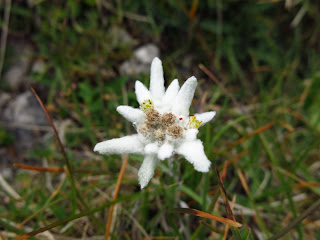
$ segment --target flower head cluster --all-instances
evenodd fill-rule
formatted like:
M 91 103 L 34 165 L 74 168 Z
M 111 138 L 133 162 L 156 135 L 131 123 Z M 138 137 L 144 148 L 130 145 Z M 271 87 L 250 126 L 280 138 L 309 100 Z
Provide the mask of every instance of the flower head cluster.
M 183 155 L 189 162 L 193 164 L 195 169 L 200 172 L 208 172 L 211 163 L 207 158 L 205 154 L 202 142 L 197 139 L 198 128 L 213 119 L 215 115 L 215 111 L 192 115 L 189 116 L 189 109 L 196 89 L 197 81 L 195 77 L 191 77 L 180 87 L 177 79 L 173 80 L 165 92 L 162 63 L 159 58 L 155 58 L 152 63 L 151 68 L 150 87 L 148 90 L 140 81 L 136 81 L 135 88 L 137 99 L 140 105 L 139 109 L 128 106 L 118 106 L 116 110 L 136 127 L 137 134 L 109 140 L 99 143 L 95 146 L 94 150 L 102 154 L 116 154 L 139 153 L 145 155 L 144 160 L 139 170 L 139 181 L 141 188 L 147 186 L 154 173 L 158 161 L 169 158 L 175 153 Z

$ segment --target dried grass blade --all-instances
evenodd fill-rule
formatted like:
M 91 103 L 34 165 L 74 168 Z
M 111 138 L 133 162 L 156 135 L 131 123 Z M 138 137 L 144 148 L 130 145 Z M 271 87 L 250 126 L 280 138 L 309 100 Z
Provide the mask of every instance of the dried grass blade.
M 182 213 L 183 213 L 196 216 L 203 217 L 209 219 L 210 219 L 221 222 L 227 224 L 228 224 L 234 227 L 238 227 L 238 228 L 242 226 L 242 224 L 231 219 L 218 216 L 204 212 L 202 212 L 202 211 L 190 208 L 179 208 L 174 210 L 177 212 Z
M 31 89 L 38 101 L 44 111 L 47 118 L 54 132 L 60 148 L 62 154 L 66 162 L 66 164 L 68 168 L 69 173 L 72 175 L 71 166 L 68 159 L 61 141 L 57 131 L 55 127 L 51 117 L 48 112 L 45 106 L 40 98 L 36 92 L 32 87 Z
M 215 163 L 215 169 L 217 174 L 219 186 L 221 193 L 222 196 L 224 200 L 224 203 L 226 211 L 227 218 L 235 221 L 235 220 L 232 210 L 231 210 L 227 196 L 227 194 L 223 184 L 222 180 L 220 176 L 219 171 Z
M 189 12 L 189 19 L 192 21 L 194 19 L 196 11 L 197 11 L 199 0 L 193 0 L 191 8 Z
M 237 172 L 238 176 L 243 187 L 248 196 L 250 195 L 250 193 L 248 185 L 244 176 L 240 169 L 238 169 Z
M 15 167 L 24 169 L 36 171 L 43 172 L 63 172 L 65 171 L 64 168 L 56 167 L 58 168 L 51 168 L 45 167 L 33 166 L 21 164 L 14 163 L 13 166 L 15 166 Z
M 307 187 L 310 188 L 308 187 L 313 187 L 317 186 L 318 187 L 320 186 L 320 182 L 302 182 L 304 183 L 294 184 L 294 189 L 297 189 L 295 190 Z
M 129 157 L 127 156 L 126 155 L 122 164 L 118 178 L 116 185 L 116 186 L 112 200 L 116 200 L 120 189 L 121 182 L 123 178 L 126 166 L 128 162 Z M 108 240 L 110 235 L 110 231 L 112 222 L 112 219 L 114 207 L 116 205 L 111 205 L 109 209 L 108 217 L 106 225 L 105 239 Z
M 229 225 L 226 225 L 224 231 L 223 237 L 222 240 L 227 240 L 228 233 L 229 229 Z M 236 200 L 236 195 L 234 195 L 231 203 L 231 210 L 233 210 L 234 204 Z
M 245 136 L 239 139 L 227 147 L 227 149 L 233 148 L 234 147 L 241 143 L 245 140 L 252 136 L 260 133 L 268 129 L 274 125 L 275 123 L 276 122 L 271 122 L 269 123 L 264 126 L 257 129 Z
M 225 179 L 227 171 L 227 169 L 228 165 L 233 163 L 235 162 L 248 152 L 248 150 L 244 150 L 242 151 L 234 157 L 224 162 L 223 167 L 223 168 L 222 172 L 220 176 L 222 180 Z
M 82 204 L 88 209 L 82 198 L 77 190 L 74 182 L 72 169 L 69 161 L 64 148 L 62 144 L 61 140 L 55 127 L 51 117 L 48 112 L 45 106 L 40 98 L 36 92 L 32 87 L 31 89 L 37 99 L 43 110 L 54 132 L 59 145 L 60 149 L 65 161 L 67 167 L 67 171 L 66 173 L 69 179 L 71 185 L 72 191 L 72 210 L 74 214 L 76 210 L 77 201 L 76 200 L 77 194 L 79 197 L 79 199 Z

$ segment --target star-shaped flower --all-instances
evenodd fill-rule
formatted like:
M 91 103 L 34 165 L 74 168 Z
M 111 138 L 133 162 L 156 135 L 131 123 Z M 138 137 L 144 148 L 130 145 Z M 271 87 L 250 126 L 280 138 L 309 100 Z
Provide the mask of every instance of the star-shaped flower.
M 140 105 L 140 109 L 135 108 L 128 106 L 121 106 L 117 107 L 117 111 L 134 125 L 137 131 L 137 134 L 109 140 L 99 143 L 95 146 L 94 151 L 104 154 L 121 154 L 136 153 L 143 154 L 145 157 L 138 174 L 141 189 L 147 186 L 154 173 L 158 161 L 169 158 L 175 153 L 180 154 L 194 166 L 195 170 L 202 172 L 208 172 L 211 164 L 204 152 L 204 148 L 201 140 L 197 139 L 198 128 L 213 119 L 216 113 L 215 111 L 192 115 L 189 116 L 189 109 L 196 89 L 197 81 L 194 76 L 187 79 L 180 89 L 177 78 L 173 81 L 165 91 L 162 63 L 159 58 L 155 58 L 151 65 L 150 87 L 149 91 L 140 81 L 136 81 L 135 89 L 137 100 Z

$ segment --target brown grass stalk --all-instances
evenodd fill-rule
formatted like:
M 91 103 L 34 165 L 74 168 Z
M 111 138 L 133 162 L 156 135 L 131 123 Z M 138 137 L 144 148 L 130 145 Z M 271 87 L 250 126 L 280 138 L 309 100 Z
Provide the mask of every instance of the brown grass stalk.
M 112 200 L 116 200 L 117 199 L 120 188 L 121 183 L 123 178 L 126 166 L 128 162 L 129 157 L 127 156 L 126 155 L 122 164 L 118 178 L 114 192 Z M 112 222 L 113 212 L 115 205 L 111 205 L 109 209 L 107 222 L 106 224 L 105 239 L 108 240 L 110 235 L 110 231 Z
M 227 240 L 227 237 L 229 229 L 229 225 L 226 225 L 224 231 L 223 237 L 222 240 Z M 231 203 L 231 210 L 233 210 L 234 204 L 236 200 L 236 195 L 234 195 Z
M 248 152 L 248 150 L 244 150 L 242 151 L 234 157 L 224 162 L 222 172 L 220 175 L 221 179 L 225 179 L 227 171 L 227 169 L 228 165 L 229 165 L 237 161 L 238 160 L 244 155 Z
M 236 221 L 231 219 L 218 216 L 208 213 L 196 209 L 188 208 L 179 208 L 175 210 L 178 212 L 201 217 L 218 221 L 222 223 L 229 224 L 229 225 L 234 227 L 238 227 L 238 228 L 242 226 L 242 224 Z
M 229 202 L 226 191 L 223 184 L 222 179 L 221 179 L 219 171 L 216 164 L 214 164 L 215 170 L 217 174 L 219 186 L 222 198 L 223 198 L 226 211 L 227 218 L 232 220 L 235 221 L 235 218 L 229 204 Z
M 245 136 L 239 139 L 227 147 L 227 149 L 233 148 L 234 147 L 241 143 L 247 139 L 252 136 L 260 133 L 264 131 L 265 131 L 271 127 L 275 124 L 275 122 L 271 122 L 257 129 Z
M 72 183 L 74 183 L 72 175 L 72 171 L 71 166 L 68 159 L 65 151 L 64 146 L 63 146 L 57 131 L 55 127 L 51 117 L 48 112 L 45 106 L 40 98 L 36 92 L 32 87 L 31 89 L 38 101 L 44 111 L 47 118 L 54 132 L 60 148 L 62 154 L 65 160 L 68 170 L 69 171 Z
M 16 168 L 21 168 L 23 169 L 36 171 L 43 172 L 65 172 L 64 168 L 59 167 L 53 168 L 45 167 L 33 166 L 21 164 L 14 163 L 13 166 L 18 167 Z

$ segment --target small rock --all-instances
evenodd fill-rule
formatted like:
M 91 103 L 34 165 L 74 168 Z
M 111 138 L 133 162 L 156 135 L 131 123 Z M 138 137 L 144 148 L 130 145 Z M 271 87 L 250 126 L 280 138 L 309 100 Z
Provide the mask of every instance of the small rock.
M 9 44 L 14 48 L 14 54 L 11 58 L 13 59 L 10 64 L 7 71 L 4 74 L 4 80 L 8 85 L 11 90 L 16 90 L 22 87 L 24 87 L 28 85 L 30 80 L 26 75 L 31 63 L 31 59 L 33 54 L 33 49 L 31 45 L 29 43 L 16 41 L 17 42 L 13 41 Z
M 27 91 L 17 96 L 14 100 L 10 102 L 7 108 L 5 109 L 4 114 L 5 119 L 18 123 L 31 124 L 42 124 L 46 123 L 46 117 L 41 107 L 33 94 L 29 91 Z
M 32 72 L 37 73 L 44 73 L 44 72 L 46 68 L 46 64 L 42 59 L 38 59 L 33 63 L 32 68 Z
M 17 128 L 9 128 L 10 132 L 14 135 L 15 139 L 15 143 L 14 144 L 18 151 L 24 151 L 29 150 L 32 146 L 34 142 L 35 138 L 35 131 L 28 129 L 29 125 L 42 125 L 47 124 L 46 117 L 41 107 L 36 99 L 32 93 L 28 91 L 23 93 L 19 95 L 8 104 L 3 113 L 2 120 L 19 125 Z
M 121 74 L 126 75 L 132 76 L 137 75 L 138 75 L 141 73 L 143 73 L 148 74 L 150 71 L 150 66 L 148 66 L 144 64 L 140 63 L 133 59 L 129 59 L 131 60 L 126 61 L 120 66 L 120 70 Z
M 150 65 L 152 61 L 155 57 L 159 56 L 159 49 L 156 45 L 152 44 L 149 44 L 142 46 L 135 50 L 132 58 L 126 61 L 120 66 L 120 70 L 121 74 L 128 75 L 137 75 L 142 73 L 149 74 L 150 72 Z
M 146 64 L 151 64 L 152 60 L 156 57 L 159 56 L 159 49 L 156 45 L 152 44 L 149 44 L 142 46 L 135 50 L 134 53 L 134 57 L 140 62 Z
M 12 171 L 12 169 L 10 168 L 5 167 L 7 168 L 1 168 L 0 172 L 2 176 L 6 179 L 11 179 L 13 174 Z
M 2 91 L 0 91 L 0 110 L 8 103 L 10 99 L 10 95 L 9 94 Z

